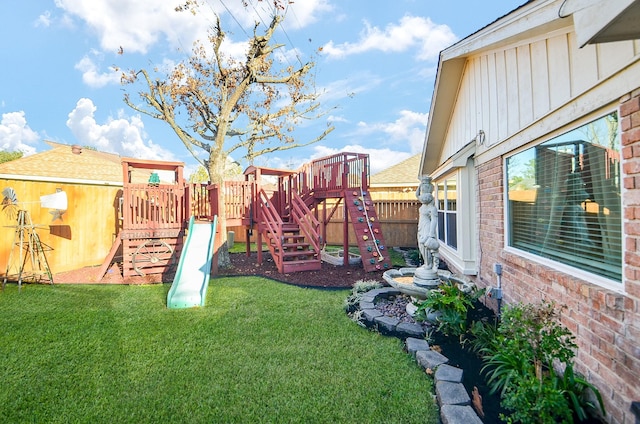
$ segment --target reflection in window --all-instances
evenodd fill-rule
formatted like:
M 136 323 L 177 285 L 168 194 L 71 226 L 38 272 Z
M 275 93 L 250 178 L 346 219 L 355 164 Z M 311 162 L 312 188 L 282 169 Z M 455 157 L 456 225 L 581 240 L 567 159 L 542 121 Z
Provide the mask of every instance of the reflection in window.
M 620 175 L 620 151 L 617 113 L 613 113 L 539 145 L 507 158 L 509 246 L 517 248 L 621 282 L 622 258 Z
M 455 177 L 451 177 L 436 183 L 436 195 L 438 210 L 438 237 L 440 241 L 445 243 L 452 248 L 457 249 L 457 185 Z

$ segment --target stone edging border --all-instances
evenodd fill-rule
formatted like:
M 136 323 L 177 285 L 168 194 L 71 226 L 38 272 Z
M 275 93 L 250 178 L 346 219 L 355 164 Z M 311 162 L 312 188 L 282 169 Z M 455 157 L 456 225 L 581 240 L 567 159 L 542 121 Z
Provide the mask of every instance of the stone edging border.
M 407 352 L 412 355 L 424 370 L 432 369 L 434 379 L 436 399 L 440 410 L 440 417 L 443 424 L 463 423 L 468 424 L 479 424 L 483 423 L 471 405 L 471 399 L 462 383 L 463 373 L 462 369 L 448 365 L 448 358 L 438 352 L 431 350 L 428 342 L 424 339 L 425 331 L 420 324 L 402 322 L 397 318 L 385 315 L 375 307 L 378 299 L 387 299 L 391 297 L 401 295 L 400 291 L 392 287 L 384 287 L 365 292 L 358 306 L 361 312 L 362 323 L 368 328 L 375 329 L 384 335 L 400 338 L 404 341 Z

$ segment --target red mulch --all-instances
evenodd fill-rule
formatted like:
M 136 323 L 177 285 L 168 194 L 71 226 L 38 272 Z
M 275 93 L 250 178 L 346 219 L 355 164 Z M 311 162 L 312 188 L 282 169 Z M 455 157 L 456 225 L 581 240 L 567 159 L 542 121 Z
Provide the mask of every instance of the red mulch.
M 261 276 L 291 284 L 305 287 L 328 288 L 351 288 L 355 282 L 362 280 L 375 280 L 383 282 L 383 271 L 367 272 L 363 269 L 361 264 L 356 265 L 338 266 L 323 262 L 321 270 L 315 271 L 305 271 L 283 274 L 279 273 L 269 253 L 263 253 L 263 264 L 257 264 L 257 254 L 253 253 L 248 258 L 245 253 L 231 255 L 232 268 L 219 270 L 218 276 L 238 276 L 242 275 Z
M 383 282 L 382 271 L 365 272 L 361 265 L 337 266 L 323 262 L 321 271 L 308 271 L 280 274 L 277 269 L 269 253 L 263 253 L 263 264 L 257 264 L 257 253 L 252 253 L 249 257 L 244 253 L 230 254 L 231 262 L 231 267 L 219 270 L 217 276 L 260 276 L 291 284 L 305 287 L 328 288 L 351 288 L 354 283 L 361 280 L 375 280 Z M 99 270 L 99 266 L 82 268 L 54 275 L 54 284 L 123 284 L 123 278 L 118 265 L 114 264 L 107 271 L 102 279 L 98 281 L 97 275 Z M 158 276 L 149 276 L 145 277 L 137 277 L 128 280 L 128 284 L 137 284 L 160 283 L 162 278 Z M 173 280 L 165 278 L 165 283 Z

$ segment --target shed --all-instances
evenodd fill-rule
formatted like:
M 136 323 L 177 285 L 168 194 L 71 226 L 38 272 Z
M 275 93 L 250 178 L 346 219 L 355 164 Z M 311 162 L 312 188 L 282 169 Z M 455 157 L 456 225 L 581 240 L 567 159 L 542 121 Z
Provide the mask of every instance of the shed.
M 37 230 L 41 241 L 52 249 L 46 255 L 53 274 L 89 266 L 100 265 L 108 253 L 121 226 L 121 218 L 119 212 L 123 183 L 121 158 L 117 155 L 85 148 L 47 141 L 51 149 L 37 154 L 0 164 L 0 189 L 11 188 L 16 194 L 19 208 L 27 211 L 33 223 L 38 226 Z M 0 273 L 5 274 L 10 253 L 14 247 L 15 217 L 9 215 L 9 207 L 0 211 Z M 67 210 L 55 210 L 41 207 L 40 197 L 53 194 L 60 191 L 67 194 Z M 148 182 L 149 172 L 135 172 L 133 178 L 139 182 Z

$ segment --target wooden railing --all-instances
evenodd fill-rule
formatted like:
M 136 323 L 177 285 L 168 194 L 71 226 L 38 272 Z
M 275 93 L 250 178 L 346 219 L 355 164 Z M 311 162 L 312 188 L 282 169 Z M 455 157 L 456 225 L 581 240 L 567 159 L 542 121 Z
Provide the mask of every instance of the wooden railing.
M 154 186 L 146 184 L 128 184 L 123 188 L 123 212 L 124 228 L 131 231 L 161 229 L 159 230 L 177 229 L 182 228 L 186 220 L 185 213 L 186 209 L 184 188 L 178 185 L 162 185 Z
M 253 200 L 256 187 L 255 182 L 249 181 L 226 181 L 224 185 L 225 217 L 236 225 L 245 225 L 255 219 L 253 210 L 255 209 Z M 217 201 L 218 199 L 218 186 L 204 183 L 191 183 L 186 186 L 185 191 L 189 201 L 187 207 L 189 214 L 197 219 L 212 219 L 218 209 Z
M 320 223 L 309 209 L 297 191 L 292 191 L 291 206 L 292 215 L 294 220 L 298 225 L 302 234 L 307 242 L 309 242 L 312 248 L 316 253 L 320 252 L 323 243 L 319 232 L 320 228 Z
M 212 211 L 212 203 L 210 197 L 210 191 L 208 188 L 208 184 L 204 183 L 190 183 L 186 185 L 185 189 L 188 201 L 187 209 L 189 212 L 189 217 L 193 216 L 196 219 L 212 219 L 214 214 Z
M 342 153 L 315 160 L 301 167 L 295 178 L 294 186 L 303 198 L 309 193 L 313 192 L 317 197 L 331 197 L 345 189 L 356 188 L 368 189 L 369 185 L 369 170 L 368 155 L 364 154 L 350 153 Z
M 246 223 L 248 221 L 254 220 L 255 208 L 253 201 L 256 191 L 256 182 L 252 181 L 227 181 L 224 185 L 225 210 L 227 219 L 241 220 Z
M 260 189 L 258 194 L 259 212 L 259 221 L 263 231 L 267 238 L 267 245 L 279 270 L 283 259 L 282 257 L 283 229 L 284 224 L 280 215 L 264 190 Z M 261 248 L 258 249 L 259 261 L 261 258 Z

